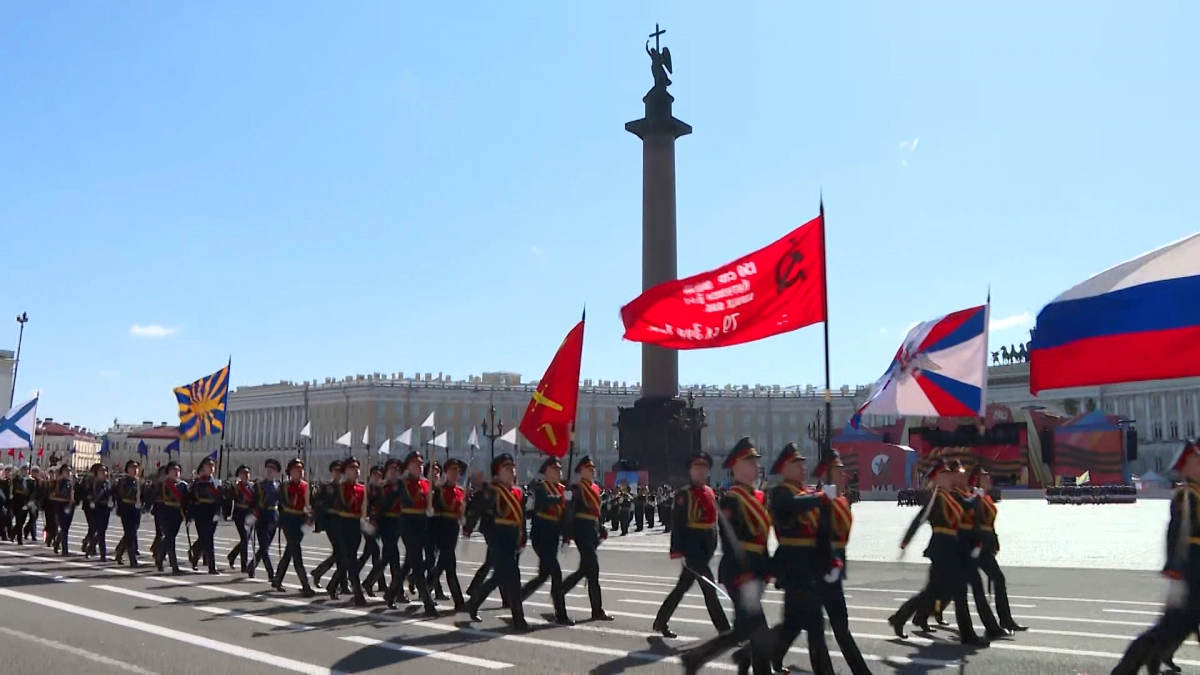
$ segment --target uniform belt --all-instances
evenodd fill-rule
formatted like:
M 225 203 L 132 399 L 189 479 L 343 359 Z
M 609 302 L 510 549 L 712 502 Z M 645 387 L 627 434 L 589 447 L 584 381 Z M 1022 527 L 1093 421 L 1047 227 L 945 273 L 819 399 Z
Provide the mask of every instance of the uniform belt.
M 517 527 L 523 524 L 521 521 L 510 519 L 502 519 L 498 518 L 494 520 L 494 524 L 500 525 L 504 525 Z
M 832 547 L 837 550 L 843 550 L 847 547 L 847 542 L 833 542 Z
M 576 513 L 575 516 L 576 518 L 588 520 L 598 520 L 598 517 L 589 513 Z
M 711 523 L 699 522 L 689 522 L 687 523 L 687 527 L 691 529 L 699 529 L 703 530 L 710 529 L 714 528 L 716 524 L 715 521 Z
M 175 502 L 164 501 L 160 503 L 164 506 L 173 507 L 179 507 L 181 503 Z
M 398 518 L 401 514 L 397 512 L 385 511 L 378 515 L 387 518 Z
M 294 509 L 287 507 L 283 507 L 283 512 L 289 514 L 296 515 L 300 515 L 304 514 L 304 509 Z
M 443 511 L 435 514 L 436 516 L 441 517 L 452 518 L 456 519 L 460 517 L 460 515 L 458 512 L 448 511 Z
M 558 523 L 561 519 L 561 515 L 549 514 L 539 512 L 534 515 L 539 518 L 548 521 Z
M 933 527 L 933 533 L 937 534 L 941 534 L 954 536 L 958 536 L 958 530 L 954 528 L 942 527 Z
M 980 526 L 981 531 L 991 532 L 993 531 L 993 527 L 991 526 Z
M 1200 545 L 1200 537 L 1192 537 L 1189 539 L 1189 543 L 1193 545 Z
M 815 546 L 816 542 L 816 538 L 798 537 L 781 537 L 778 540 L 780 546 L 808 547 Z
M 347 518 L 360 518 L 362 513 L 356 513 L 334 510 L 330 511 L 336 515 Z
M 400 512 L 401 514 L 410 515 L 424 515 L 427 511 L 423 508 L 402 508 Z
M 132 505 L 136 505 L 136 500 L 122 498 L 122 503 Z
M 755 553 L 766 553 L 766 545 L 752 542 L 740 542 L 743 549 Z

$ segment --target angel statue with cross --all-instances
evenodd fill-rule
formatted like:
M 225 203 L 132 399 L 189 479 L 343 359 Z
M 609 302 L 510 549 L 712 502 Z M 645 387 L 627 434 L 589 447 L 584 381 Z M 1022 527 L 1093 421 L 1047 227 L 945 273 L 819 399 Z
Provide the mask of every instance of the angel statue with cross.
M 654 89 L 664 91 L 672 83 L 667 74 L 673 74 L 671 56 L 669 48 L 660 48 L 659 37 L 666 32 L 660 29 L 656 23 L 656 31 L 649 36 L 655 39 L 655 47 L 651 48 L 647 39 L 645 48 L 652 61 L 651 70 L 654 80 Z

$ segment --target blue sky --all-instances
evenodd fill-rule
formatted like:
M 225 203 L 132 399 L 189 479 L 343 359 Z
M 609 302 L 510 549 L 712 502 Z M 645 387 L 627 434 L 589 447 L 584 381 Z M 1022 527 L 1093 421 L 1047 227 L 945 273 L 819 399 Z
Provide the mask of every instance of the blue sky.
M 918 3 L 411 3 L 367 2 L 7 3 L 0 9 L 0 219 L 8 260 L 0 270 L 0 316 L 30 313 L 17 394 L 43 389 L 42 415 L 89 425 L 173 417 L 171 388 L 217 369 L 232 353 L 234 385 L 374 372 L 445 372 L 458 378 L 488 370 L 512 370 L 537 379 L 585 302 L 589 311 L 583 377 L 638 381 L 639 346 L 623 342 L 617 309 L 640 291 L 640 146 L 622 125 L 639 116 L 651 79 L 642 41 L 659 21 L 674 55 L 676 114 L 696 129 L 678 144 L 679 269 L 686 276 L 756 249 L 815 215 L 820 190 L 827 206 L 834 383 L 868 383 L 880 375 L 910 324 L 993 298 L 994 346 L 1022 341 L 1036 311 L 1059 292 L 1105 267 L 1196 230 L 1200 50 L 1189 28 L 1200 24 L 1200 6 L 1190 3 Z M 804 384 L 822 381 L 821 329 L 815 327 L 755 344 L 681 355 L 683 382 Z M 17 325 L 0 326 L 0 347 L 15 348 Z

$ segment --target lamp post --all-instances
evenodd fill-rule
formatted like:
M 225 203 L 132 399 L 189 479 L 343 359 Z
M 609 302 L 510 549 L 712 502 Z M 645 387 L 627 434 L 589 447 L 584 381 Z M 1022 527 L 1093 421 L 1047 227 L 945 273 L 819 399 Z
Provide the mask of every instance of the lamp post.
M 12 384 L 10 392 L 10 406 L 15 396 L 15 392 L 17 380 L 17 375 L 19 367 L 21 350 L 22 347 L 24 326 L 29 320 L 26 312 L 23 312 L 15 318 L 19 326 L 19 332 L 18 343 L 15 356 L 13 370 Z
M 497 419 L 495 405 L 491 405 L 489 409 L 488 417 L 482 420 L 480 426 L 483 436 L 490 441 L 490 451 L 491 461 L 494 462 L 495 458 L 495 441 L 503 435 L 504 431 L 504 424 L 502 419 Z
M 829 426 L 828 419 L 823 417 L 821 411 L 818 409 L 814 421 L 810 422 L 807 427 L 807 432 L 808 438 L 814 442 L 818 448 L 818 461 L 825 456 L 825 450 L 829 441 Z

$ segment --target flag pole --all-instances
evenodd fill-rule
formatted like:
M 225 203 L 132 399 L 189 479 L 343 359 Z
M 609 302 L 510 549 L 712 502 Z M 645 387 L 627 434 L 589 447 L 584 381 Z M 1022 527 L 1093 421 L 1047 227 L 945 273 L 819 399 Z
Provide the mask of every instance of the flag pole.
M 826 249 L 826 227 L 822 193 L 819 199 L 819 215 L 821 219 L 821 254 L 823 281 L 822 288 L 824 347 L 824 357 L 825 383 L 824 406 L 826 422 L 826 429 L 819 448 L 818 463 L 832 457 L 832 406 L 830 352 L 828 285 L 828 279 Z
M 231 369 L 231 354 L 227 360 L 225 393 L 225 418 L 222 422 L 218 451 L 217 468 L 217 476 L 227 478 L 224 474 L 225 464 L 225 448 L 224 444 L 225 438 L 225 432 L 228 420 L 228 393 L 230 385 Z

